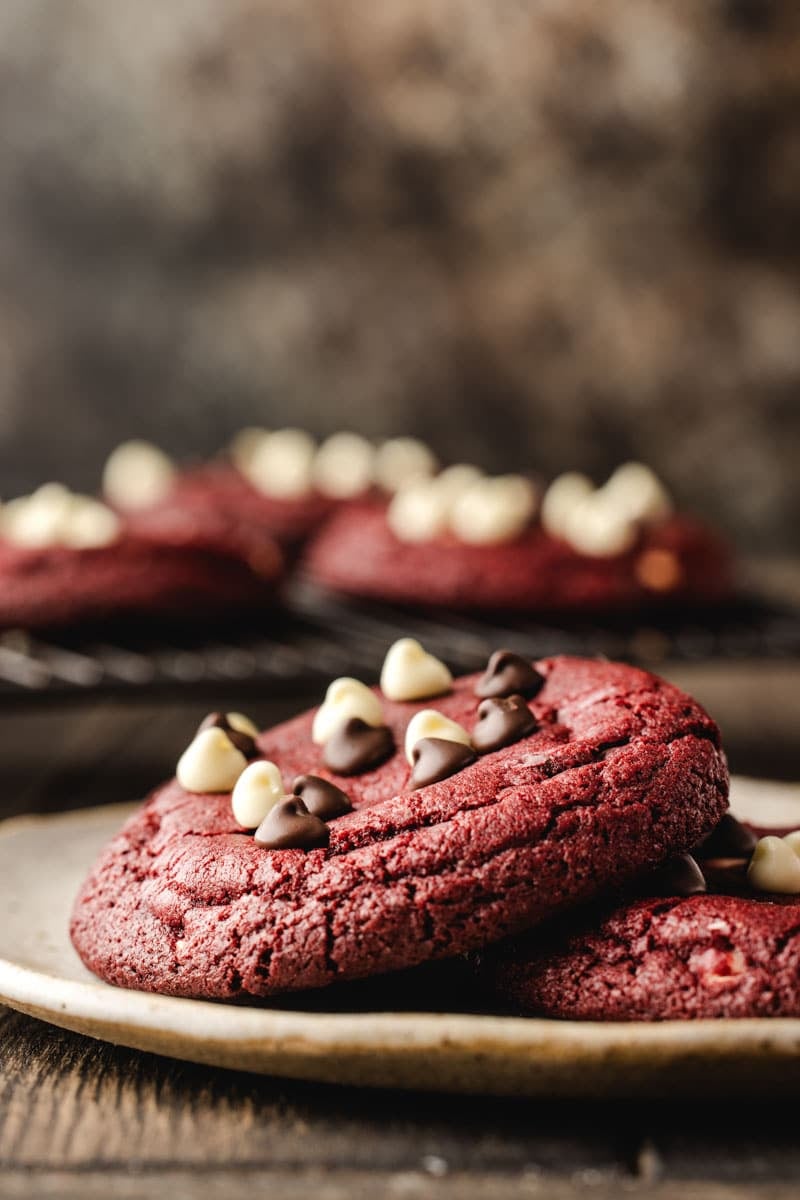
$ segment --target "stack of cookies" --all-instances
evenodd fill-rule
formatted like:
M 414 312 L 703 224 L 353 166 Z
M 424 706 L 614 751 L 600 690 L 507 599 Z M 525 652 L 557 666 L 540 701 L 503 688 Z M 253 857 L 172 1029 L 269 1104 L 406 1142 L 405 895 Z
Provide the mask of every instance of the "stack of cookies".
M 115 985 L 180 996 L 246 1001 L 323 988 L 336 990 L 342 983 L 412 969 L 436 959 L 465 971 L 480 1003 L 521 1013 L 604 1020 L 800 1014 L 797 964 L 800 947 L 800 852 L 792 836 L 760 838 L 729 816 L 727 767 L 717 727 L 696 701 L 645 671 L 604 661 L 559 657 L 535 661 L 498 649 L 480 675 L 453 679 L 447 666 L 406 637 L 389 648 L 378 688 L 349 677 L 333 681 L 318 708 L 261 732 L 242 713 L 212 713 L 177 757 L 177 777 L 156 791 L 102 854 L 76 899 L 71 926 L 74 945 L 89 969 Z M 422 988 L 419 1007 L 432 1003 Z

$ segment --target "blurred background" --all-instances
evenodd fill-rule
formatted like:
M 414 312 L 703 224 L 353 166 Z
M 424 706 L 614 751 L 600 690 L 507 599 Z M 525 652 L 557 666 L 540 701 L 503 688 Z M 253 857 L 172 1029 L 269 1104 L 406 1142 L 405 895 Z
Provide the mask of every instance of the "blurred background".
M 107 5 L 95 0 L 5 0 L 0 9 L 0 494 L 6 498 L 52 476 L 84 489 L 96 485 L 103 456 L 123 437 L 144 435 L 184 459 L 213 452 L 243 423 L 300 424 L 321 435 L 345 426 L 376 436 L 410 432 L 428 438 L 445 459 L 473 459 L 492 469 L 585 469 L 598 476 L 629 456 L 651 462 L 683 502 L 715 519 L 744 548 L 783 552 L 798 548 L 800 428 L 800 9 L 795 0 L 493 0 L 416 0 L 368 5 L 350 0 L 194 0 Z
M 800 0 L 64 0 L 0 0 L 0 499 L 4 501 L 51 479 L 95 491 L 105 457 L 123 438 L 148 438 L 187 463 L 217 452 L 242 425 L 303 426 L 320 437 L 347 427 L 375 438 L 409 433 L 428 440 L 445 463 L 471 459 L 493 472 L 586 470 L 598 482 L 627 458 L 650 463 L 682 506 L 706 517 L 729 538 L 760 584 L 788 565 L 794 609 L 733 611 L 718 630 L 681 617 L 675 637 L 644 623 L 589 630 L 589 650 L 647 663 L 693 693 L 720 722 L 733 771 L 783 781 L 800 776 Z M 421 1177 L 421 1194 L 510 1194 L 517 1163 L 525 1164 L 524 1192 L 547 1195 L 547 1171 L 567 1172 L 576 1192 L 607 1178 L 619 1158 L 619 1194 L 631 1195 L 636 1176 L 666 1194 L 749 1196 L 769 1179 L 797 1177 L 796 1132 L 774 1105 L 706 1107 L 608 1110 L 548 1102 L 546 1110 L 480 1107 L 473 1123 L 462 1108 L 429 1118 L 430 1104 L 376 1112 L 372 1096 L 349 1109 L 342 1090 L 313 1095 L 312 1115 L 270 1098 L 267 1128 L 255 1083 L 160 1072 L 157 1061 L 59 1041 L 29 1022 L 7 1027 L 0 1157 L 15 1168 L 4 1194 L 29 1194 L 38 1162 L 59 1195 L 120 1195 L 164 1169 L 172 1194 L 182 1196 L 179 1146 L 220 1168 L 227 1120 L 252 1147 L 210 1195 L 233 1194 L 248 1162 L 313 1166 L 336 1144 L 322 1191 L 348 1187 L 354 1162 L 405 1163 L 400 1136 L 414 1142 L 414 1163 L 486 1164 L 474 1179 Z M 241 709 L 265 727 L 319 701 L 337 674 L 375 680 L 388 642 L 414 629 L 267 611 L 257 640 L 225 620 L 203 642 L 44 640 L 14 630 L 0 634 L 0 816 L 138 799 L 169 775 L 208 709 Z M 443 657 L 454 638 L 481 664 L 507 633 L 445 620 L 420 626 L 426 646 Z M 562 625 L 530 633 L 531 654 L 576 647 Z

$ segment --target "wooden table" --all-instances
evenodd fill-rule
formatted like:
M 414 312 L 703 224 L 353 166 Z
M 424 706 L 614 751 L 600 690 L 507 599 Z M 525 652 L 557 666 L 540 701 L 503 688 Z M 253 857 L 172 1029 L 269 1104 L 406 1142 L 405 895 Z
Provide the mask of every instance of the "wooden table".
M 663 1198 L 796 1197 L 800 1184 L 800 1136 L 796 1104 L 750 1103 L 746 1094 L 720 1103 L 569 1103 L 374 1092 L 276 1080 L 189 1065 L 97 1043 L 0 1009 L 0 1197 L 51 1196 L 87 1200 L 168 1194 L 175 1200 L 196 1194 L 211 1197 L 252 1196 L 357 1200 L 362 1197 L 546 1197 L 650 1195 Z M 0 713 L 4 815 L 136 798 L 173 769 L 177 754 L 210 703 L 198 696 L 189 703 L 87 704 Z M 723 719 L 734 769 L 800 775 L 800 671 L 796 664 L 739 664 L 720 670 L 696 666 L 672 671 Z M 264 724 L 297 710 L 307 698 L 289 694 L 249 706 Z

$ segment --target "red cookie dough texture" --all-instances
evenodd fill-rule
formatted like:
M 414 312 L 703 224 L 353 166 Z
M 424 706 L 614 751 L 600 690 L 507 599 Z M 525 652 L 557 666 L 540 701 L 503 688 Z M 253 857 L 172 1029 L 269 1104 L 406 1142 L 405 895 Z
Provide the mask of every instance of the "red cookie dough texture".
M 649 898 L 566 925 L 563 921 L 543 938 L 523 938 L 483 955 L 478 969 L 482 985 L 505 1006 L 524 1014 L 572 1019 L 610 1021 L 800 1016 L 800 903 L 795 899 L 760 899 L 729 895 L 702 894 L 681 898 Z
M 556 658 L 537 663 L 547 682 L 530 704 L 539 729 L 523 740 L 485 756 L 442 782 L 411 792 L 402 741 L 409 718 L 426 703 L 383 703 L 398 750 L 386 763 L 364 774 L 343 780 L 321 767 L 321 749 L 311 741 L 312 712 L 260 735 L 259 751 L 278 764 L 288 785 L 297 774 L 312 773 L 326 777 L 349 793 L 355 811 L 331 821 L 328 848 L 266 851 L 236 827 L 228 795 L 189 795 L 174 781 L 156 791 L 100 857 L 76 900 L 71 925 L 73 942 L 86 965 L 112 984 L 173 994 L 224 999 L 271 995 L 377 974 L 474 949 L 530 926 L 626 881 L 675 852 L 686 850 L 715 825 L 727 805 L 727 772 L 715 725 L 697 704 L 675 688 L 638 669 L 591 660 Z M 456 680 L 453 692 L 435 702 L 445 715 L 471 729 L 476 714 L 475 677 Z
M 565 541 L 551 537 L 536 524 L 514 541 L 492 545 L 466 545 L 450 534 L 425 542 L 401 542 L 390 529 L 383 504 L 354 501 L 339 508 L 306 548 L 305 567 L 310 578 L 327 589 L 352 596 L 413 605 L 442 606 L 456 609 L 535 612 L 561 610 L 624 610 L 649 602 L 719 602 L 731 594 L 732 584 L 729 556 L 718 537 L 688 516 L 677 515 L 642 529 L 638 543 L 626 554 L 605 558 L 577 554 Z
M 274 600 L 275 588 L 284 568 L 281 554 L 272 538 L 250 525 L 216 513 L 193 514 L 166 503 L 149 512 L 121 517 L 121 536 L 109 545 L 85 550 L 53 545 L 35 549 L 20 547 L 0 538 L 0 628 L 17 627 L 34 629 L 76 625 L 93 621 L 133 617 L 194 619 L 258 609 Z

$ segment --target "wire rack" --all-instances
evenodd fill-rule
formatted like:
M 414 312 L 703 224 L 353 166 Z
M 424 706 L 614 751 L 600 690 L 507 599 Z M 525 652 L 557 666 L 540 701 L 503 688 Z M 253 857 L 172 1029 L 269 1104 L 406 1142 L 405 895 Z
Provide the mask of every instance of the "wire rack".
M 72 635 L 43 637 L 16 630 L 0 635 L 0 703 L 17 701 L 26 697 L 119 694 L 150 695 L 160 692 L 203 689 L 223 690 L 227 684 L 235 688 L 274 684 L 312 685 L 332 675 L 343 674 L 350 660 L 346 649 L 312 623 L 288 617 L 267 631 L 244 627 L 221 639 L 217 630 L 160 630 L 158 634 L 119 630 L 80 637 Z
M 318 686 L 321 680 L 348 673 L 376 678 L 388 645 L 400 636 L 414 636 L 457 671 L 476 670 L 499 645 L 538 657 L 558 652 L 604 656 L 655 666 L 664 661 L 800 657 L 800 611 L 754 598 L 742 598 L 722 608 L 675 612 L 651 612 L 645 617 L 584 620 L 475 617 L 453 612 L 411 610 L 333 597 L 301 579 L 292 585 L 286 614 L 267 618 L 267 627 L 229 622 L 223 638 L 219 629 L 162 628 L 158 633 L 119 629 L 102 633 L 43 637 L 16 630 L 0 635 L 0 704 L 28 697 L 113 694 L 149 695 L 160 691 L 284 686 Z
M 673 610 L 651 610 L 645 615 L 610 615 L 603 619 L 502 617 L 487 615 L 476 617 L 458 612 L 413 610 L 339 598 L 320 591 L 306 581 L 298 581 L 292 592 L 293 609 L 345 641 L 358 642 L 363 652 L 374 645 L 382 660 L 387 645 L 400 636 L 416 636 L 430 649 L 465 671 L 484 664 L 488 655 L 499 646 L 539 656 L 560 653 L 599 655 L 635 662 L 652 663 L 667 659 L 698 660 L 718 658 L 791 657 L 800 656 L 800 610 L 745 596 L 722 607 Z

